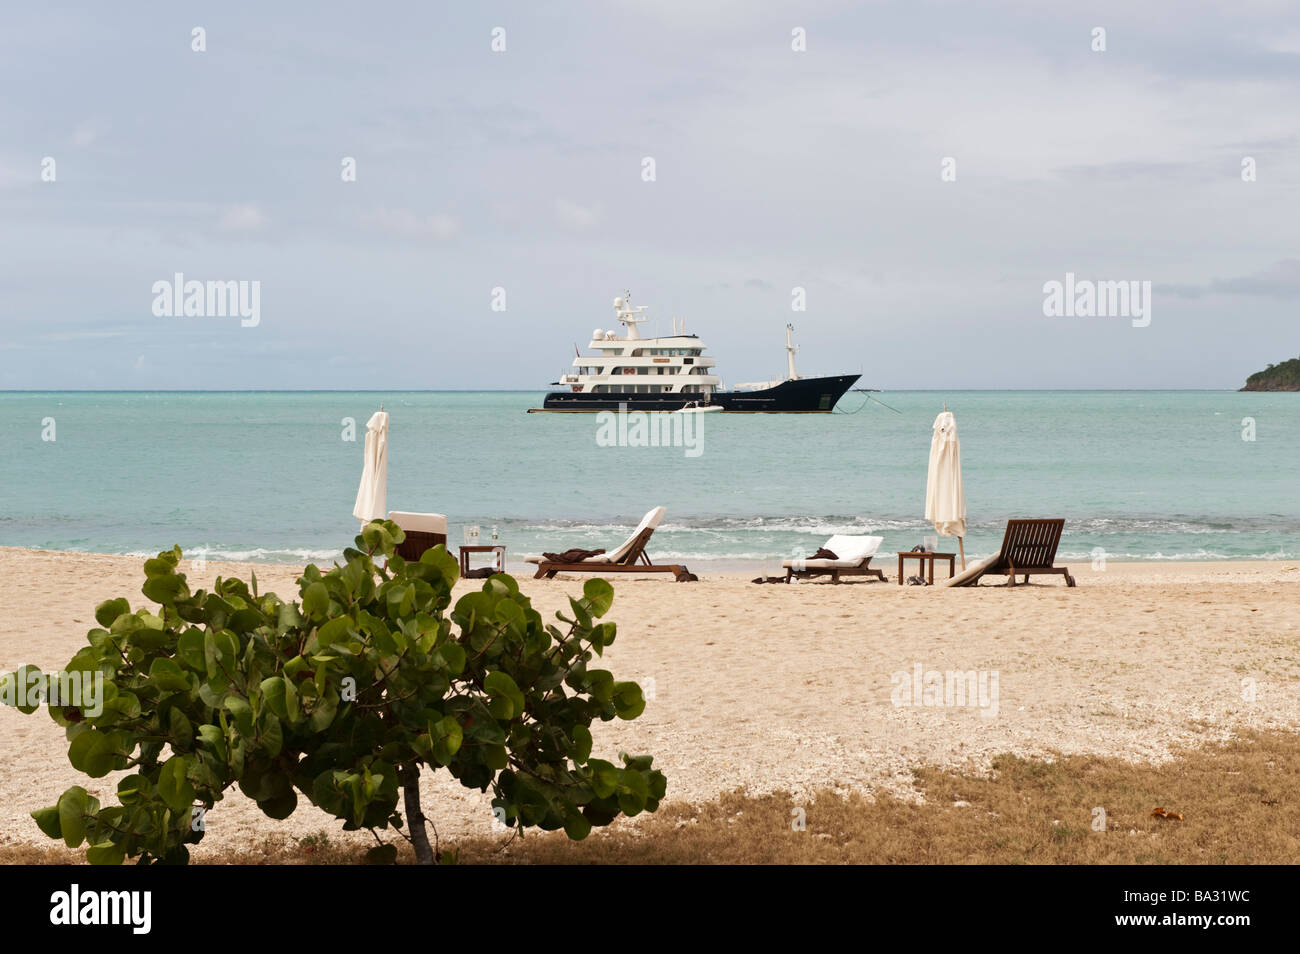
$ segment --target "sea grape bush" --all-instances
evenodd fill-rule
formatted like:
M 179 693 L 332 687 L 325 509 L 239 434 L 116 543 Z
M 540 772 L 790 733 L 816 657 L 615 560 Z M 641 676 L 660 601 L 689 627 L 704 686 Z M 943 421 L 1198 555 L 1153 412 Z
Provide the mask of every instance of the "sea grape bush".
M 143 592 L 158 608 L 132 610 L 125 599 L 109 600 L 96 609 L 97 627 L 67 669 L 105 674 L 103 711 L 93 718 L 70 706 L 50 707 L 50 715 L 66 728 L 71 765 L 93 778 L 128 769 L 116 788 L 119 805 L 105 808 L 81 786 L 72 787 L 51 807 L 31 812 L 42 831 L 74 848 L 85 843 L 91 863 L 184 863 L 206 827 L 198 821 L 235 785 L 273 819 L 287 818 L 303 798 L 342 820 L 344 830 L 403 830 L 422 864 L 435 861 L 418 801 L 420 768 L 445 768 L 466 787 L 492 791 L 494 812 L 512 828 L 562 829 L 575 840 L 621 816 L 656 810 L 667 784 L 648 756 L 620 755 L 621 765 L 592 757 L 592 720 L 635 719 L 646 706 L 640 687 L 589 665 L 615 638 L 615 623 L 598 621 L 612 605 L 613 589 L 605 580 L 589 579 L 560 626 L 546 625 L 510 576 L 498 573 L 449 609 L 458 563 L 440 545 L 411 562 L 394 553 L 404 534 L 393 522 L 375 521 L 364 527 L 343 563 L 327 571 L 309 565 L 299 579 L 299 599 L 290 603 L 239 579 L 218 579 L 212 591 L 190 591 L 177 547 L 145 562 Z M 371 850 L 369 861 L 392 861 L 398 853 L 391 841 Z

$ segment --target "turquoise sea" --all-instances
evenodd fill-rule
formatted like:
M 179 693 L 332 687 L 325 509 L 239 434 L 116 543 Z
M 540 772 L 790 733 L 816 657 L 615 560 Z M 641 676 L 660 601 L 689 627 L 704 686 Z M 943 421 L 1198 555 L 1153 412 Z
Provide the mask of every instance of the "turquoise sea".
M 361 471 L 365 420 L 382 404 L 391 415 L 388 507 L 448 514 L 450 544 L 462 543 L 462 526 L 477 523 L 485 541 L 494 526 L 513 559 L 543 549 L 614 547 L 649 507 L 662 503 L 668 512 L 649 549 L 652 556 L 720 569 L 774 570 L 796 548 L 813 549 L 833 533 L 877 533 L 886 537 L 881 553 L 912 548 L 931 528 L 922 520 L 931 422 L 946 405 L 958 418 L 968 512 L 967 558 L 995 550 L 1007 517 L 1060 515 L 1068 519 L 1060 556 L 1075 561 L 1091 559 L 1097 547 L 1111 560 L 1300 559 L 1300 394 L 1215 392 L 891 392 L 875 396 L 895 410 L 850 392 L 833 415 L 696 415 L 698 456 L 685 446 L 602 446 L 595 415 L 525 414 L 543 398 L 536 392 L 334 392 L 0 392 L 0 545 L 148 555 L 176 544 L 212 559 L 331 562 L 357 531 L 351 512 Z M 356 420 L 356 441 L 344 441 L 345 417 Z M 1254 421 L 1254 440 L 1243 440 L 1248 418 Z

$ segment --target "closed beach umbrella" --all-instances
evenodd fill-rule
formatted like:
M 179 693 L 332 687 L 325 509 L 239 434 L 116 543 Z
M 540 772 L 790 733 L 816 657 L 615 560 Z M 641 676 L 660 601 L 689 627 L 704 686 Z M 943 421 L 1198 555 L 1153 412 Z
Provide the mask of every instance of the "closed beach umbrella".
M 964 555 L 964 537 L 966 526 L 966 511 L 960 461 L 960 447 L 954 415 L 946 410 L 937 416 L 934 422 L 929 461 L 925 513 L 925 518 L 932 523 L 940 536 L 958 536 L 963 570 L 965 566 Z
M 368 420 L 364 448 L 364 466 L 353 514 L 364 524 L 375 519 L 384 519 L 386 515 L 387 452 L 389 415 L 381 409 Z

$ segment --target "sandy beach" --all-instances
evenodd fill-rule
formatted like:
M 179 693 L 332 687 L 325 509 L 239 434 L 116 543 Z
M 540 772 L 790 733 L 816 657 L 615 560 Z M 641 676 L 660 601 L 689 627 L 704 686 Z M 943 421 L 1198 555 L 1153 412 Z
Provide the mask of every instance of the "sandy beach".
M 887 558 L 888 583 L 755 585 L 743 576 L 702 574 L 698 583 L 677 584 L 662 578 L 617 577 L 611 618 L 619 625 L 619 637 L 604 659 L 616 676 L 640 681 L 650 701 L 639 720 L 595 725 L 596 754 L 651 753 L 669 778 L 668 800 L 700 803 L 728 790 L 809 792 L 824 788 L 915 796 L 910 770 L 923 764 L 982 772 L 998 752 L 1047 757 L 1056 751 L 1162 761 L 1174 747 L 1224 739 L 1243 728 L 1300 728 L 1299 562 L 1163 563 L 1072 565 L 1078 587 L 1043 578 L 1013 589 L 986 582 L 979 589 L 897 586 Z M 30 662 L 48 671 L 63 666 L 83 643 L 99 601 L 123 595 L 142 605 L 140 558 L 0 548 L 0 672 Z M 47 844 L 27 812 L 53 803 L 67 786 L 80 783 L 110 805 L 117 778 L 87 779 L 69 766 L 63 732 L 41 711 L 28 716 L 0 709 L 0 747 L 11 763 L 0 783 L 0 843 Z M 209 813 L 205 846 L 231 846 L 279 834 L 339 833 L 339 823 L 304 802 L 290 820 L 273 822 L 236 791 Z M 425 808 L 443 837 L 492 831 L 488 798 L 426 773 Z M 924 673 L 949 670 L 992 675 L 996 706 L 895 704 Z M 183 565 L 193 585 L 255 569 L 262 589 L 296 596 L 294 566 L 207 563 L 204 569 Z M 579 579 L 521 580 L 521 588 L 547 618 L 582 588 Z M 482 585 L 468 580 L 456 592 Z

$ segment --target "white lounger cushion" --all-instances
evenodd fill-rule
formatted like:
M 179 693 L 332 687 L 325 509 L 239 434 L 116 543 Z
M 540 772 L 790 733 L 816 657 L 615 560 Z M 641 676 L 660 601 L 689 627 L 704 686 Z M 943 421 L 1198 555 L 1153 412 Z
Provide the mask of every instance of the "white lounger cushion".
M 624 557 L 634 544 L 637 538 L 645 529 L 656 529 L 666 511 L 664 507 L 660 506 L 648 512 L 633 532 L 621 546 L 613 552 L 589 558 L 579 562 L 587 564 L 607 564 L 616 562 Z M 525 562 L 537 564 L 544 561 L 544 557 L 540 555 L 528 555 L 524 557 Z
M 883 536 L 863 536 L 833 535 L 822 547 L 834 552 L 838 559 L 821 559 L 787 560 L 782 563 L 783 568 L 797 568 L 796 564 L 803 568 L 812 569 L 850 568 L 859 566 L 867 559 L 874 556 L 883 541 Z
M 1001 554 L 996 553 L 972 565 L 965 570 L 951 578 L 935 584 L 945 586 L 961 586 L 973 578 L 980 575 L 989 567 L 993 565 Z
M 390 511 L 387 517 L 405 531 L 411 531 L 435 533 L 445 535 L 447 530 L 447 518 L 444 514 L 402 512 Z

